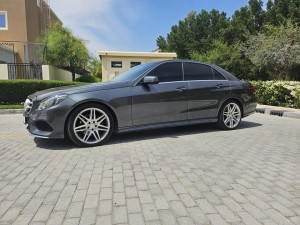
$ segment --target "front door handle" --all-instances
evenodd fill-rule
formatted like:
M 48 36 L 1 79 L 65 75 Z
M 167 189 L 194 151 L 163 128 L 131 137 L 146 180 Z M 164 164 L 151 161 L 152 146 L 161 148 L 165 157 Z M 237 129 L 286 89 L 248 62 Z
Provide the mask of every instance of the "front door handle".
M 187 89 L 183 86 L 181 87 L 176 88 L 177 91 L 180 92 L 185 91 Z

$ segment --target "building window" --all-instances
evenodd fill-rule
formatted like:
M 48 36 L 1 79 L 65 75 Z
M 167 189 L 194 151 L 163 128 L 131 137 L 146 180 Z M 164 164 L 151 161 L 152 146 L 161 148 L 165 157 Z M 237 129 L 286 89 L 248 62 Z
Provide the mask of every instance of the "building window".
M 130 65 L 131 69 L 133 67 L 141 64 L 141 62 L 131 62 Z
M 112 61 L 111 63 L 111 67 L 114 68 L 122 68 L 122 61 Z
M 8 29 L 7 18 L 7 12 L 3 11 L 0 11 L 0 30 L 6 30 Z

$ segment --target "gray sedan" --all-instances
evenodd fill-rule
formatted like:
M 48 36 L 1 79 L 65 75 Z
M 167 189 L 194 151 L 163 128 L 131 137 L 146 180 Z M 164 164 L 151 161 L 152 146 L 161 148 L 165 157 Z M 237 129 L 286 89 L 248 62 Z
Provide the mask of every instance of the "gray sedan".
M 80 146 L 93 146 L 105 143 L 111 136 L 113 132 L 123 132 L 193 124 L 216 122 L 221 129 L 231 130 L 238 127 L 242 118 L 255 112 L 256 105 L 255 90 L 251 84 L 240 80 L 228 72 L 215 65 L 196 61 L 178 60 L 170 60 L 143 64 L 135 67 L 115 77 L 108 82 L 72 86 L 50 89 L 34 93 L 28 97 L 25 103 L 24 121 L 31 135 L 41 138 L 63 138 L 68 137 L 76 144 Z

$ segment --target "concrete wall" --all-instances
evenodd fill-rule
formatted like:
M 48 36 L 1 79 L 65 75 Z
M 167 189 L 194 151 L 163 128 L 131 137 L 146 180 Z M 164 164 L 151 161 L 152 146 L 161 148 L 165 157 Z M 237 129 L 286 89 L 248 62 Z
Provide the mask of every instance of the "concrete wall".
M 105 82 L 109 80 L 123 72 L 131 68 L 130 65 L 131 62 L 141 62 L 142 64 L 155 61 L 169 60 L 174 58 L 172 57 L 126 57 L 102 56 L 102 78 L 103 82 Z M 111 62 L 113 61 L 122 61 L 122 68 L 112 68 L 111 66 Z
M 53 80 L 68 81 L 72 81 L 72 73 L 68 71 L 57 68 L 53 66 L 47 65 L 42 65 L 43 80 Z M 75 78 L 77 78 L 81 75 L 77 75 L 76 73 Z
M 13 50 L 5 46 L 0 45 L 0 63 L 14 63 L 14 54 Z
M 43 80 L 53 80 L 68 81 L 72 81 L 72 73 L 68 71 L 56 68 L 56 67 L 48 65 L 42 65 L 42 74 Z M 0 64 L 0 80 L 5 80 L 9 79 L 8 74 L 8 68 L 7 64 Z M 80 77 L 80 75 L 76 74 L 75 77 L 76 78 Z
M 0 80 L 7 80 L 8 78 L 8 69 L 7 64 L 0 64 Z

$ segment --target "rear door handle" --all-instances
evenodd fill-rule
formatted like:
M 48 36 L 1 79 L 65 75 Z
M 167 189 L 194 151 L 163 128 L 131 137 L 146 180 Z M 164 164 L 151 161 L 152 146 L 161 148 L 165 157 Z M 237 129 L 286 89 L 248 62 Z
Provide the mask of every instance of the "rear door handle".
M 216 87 L 219 88 L 223 86 L 223 84 L 221 83 L 219 84 L 217 84 Z
M 177 91 L 180 92 L 185 91 L 187 89 L 183 86 L 181 87 L 176 88 Z

